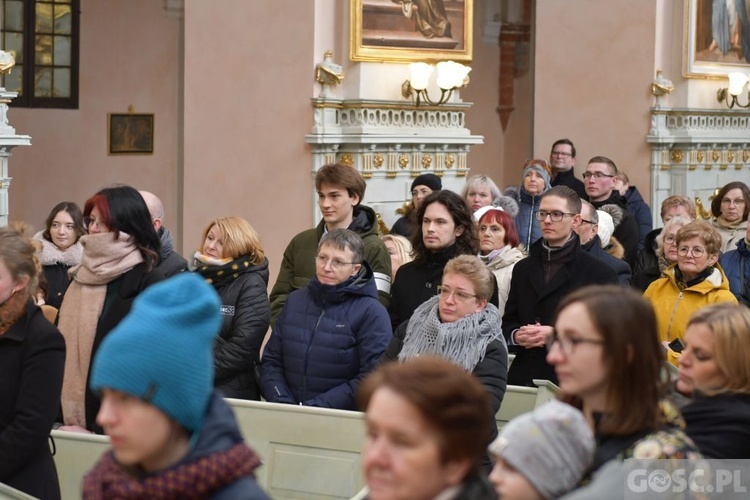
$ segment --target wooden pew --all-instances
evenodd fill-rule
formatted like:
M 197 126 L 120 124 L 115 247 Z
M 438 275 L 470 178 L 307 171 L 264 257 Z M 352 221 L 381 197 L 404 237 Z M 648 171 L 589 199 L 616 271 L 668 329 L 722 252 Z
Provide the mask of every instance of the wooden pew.
M 362 413 L 356 412 L 251 401 L 227 399 L 232 407 L 244 437 L 263 459 L 265 464 L 255 471 L 259 484 L 275 499 L 316 499 L 351 498 L 364 487 L 361 463 L 361 450 L 366 436 Z M 63 499 L 80 499 L 82 478 L 109 446 L 107 436 L 52 431 L 56 447 L 55 458 Z M 508 386 L 503 403 L 496 417 L 499 428 L 516 416 L 531 410 L 556 396 L 557 387 L 547 381 L 535 381 L 536 387 Z

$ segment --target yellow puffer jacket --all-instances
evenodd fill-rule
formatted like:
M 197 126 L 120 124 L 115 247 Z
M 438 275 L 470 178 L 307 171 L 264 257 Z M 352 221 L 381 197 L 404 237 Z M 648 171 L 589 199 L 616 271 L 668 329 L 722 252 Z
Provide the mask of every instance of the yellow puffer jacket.
M 660 340 L 669 342 L 677 338 L 683 340 L 684 333 L 690 316 L 698 309 L 715 303 L 726 302 L 737 303 L 736 299 L 729 289 L 729 283 L 721 267 L 716 266 L 711 273 L 704 281 L 680 291 L 678 287 L 675 272 L 676 264 L 672 264 L 663 272 L 662 277 L 653 282 L 644 293 L 644 297 L 651 302 L 655 310 Z M 669 361 L 676 365 L 678 357 L 671 349 L 668 354 Z

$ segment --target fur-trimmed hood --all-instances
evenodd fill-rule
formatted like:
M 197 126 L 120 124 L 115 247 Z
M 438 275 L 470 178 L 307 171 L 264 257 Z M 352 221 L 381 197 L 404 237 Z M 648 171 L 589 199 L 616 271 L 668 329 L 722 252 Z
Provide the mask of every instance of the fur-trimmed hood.
M 83 247 L 81 244 L 80 239 L 75 243 L 65 250 L 60 250 L 53 242 L 44 239 L 42 230 L 33 236 L 33 240 L 41 242 L 41 248 L 37 251 L 43 266 L 62 264 L 68 266 L 74 266 L 80 264 L 83 256 Z

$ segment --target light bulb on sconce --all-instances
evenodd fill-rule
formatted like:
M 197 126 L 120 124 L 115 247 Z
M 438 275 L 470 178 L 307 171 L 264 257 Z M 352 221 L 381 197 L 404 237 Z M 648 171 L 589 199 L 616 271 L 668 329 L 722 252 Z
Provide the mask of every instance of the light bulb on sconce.
M 441 91 L 440 99 L 434 102 L 427 93 L 427 88 L 430 77 L 435 70 L 435 66 L 422 62 L 409 64 L 410 78 L 402 84 L 402 97 L 407 98 L 413 98 L 418 107 L 422 101 L 435 106 L 446 103 L 452 95 L 454 90 L 468 84 L 468 73 L 472 71 L 470 67 L 453 61 L 445 61 L 437 63 L 437 84 Z
M 748 98 L 745 104 L 740 103 L 738 97 L 743 91 L 750 78 L 747 74 L 739 72 L 733 72 L 728 75 L 729 81 L 729 86 L 725 88 L 722 88 L 717 91 L 717 102 L 723 102 L 731 109 L 736 106 L 743 108 L 750 108 L 750 90 L 748 90 Z

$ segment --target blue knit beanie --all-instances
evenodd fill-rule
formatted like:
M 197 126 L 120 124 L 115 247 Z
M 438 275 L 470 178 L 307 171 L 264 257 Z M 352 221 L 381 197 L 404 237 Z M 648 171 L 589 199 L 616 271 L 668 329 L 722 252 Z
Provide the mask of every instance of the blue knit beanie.
M 103 388 L 121 391 L 140 398 L 158 408 L 191 432 L 201 427 L 213 391 L 213 345 L 221 323 L 219 295 L 200 276 L 186 272 L 149 287 L 136 298 L 130 312 L 103 341 L 93 361 L 90 382 L 91 389 L 97 394 Z

